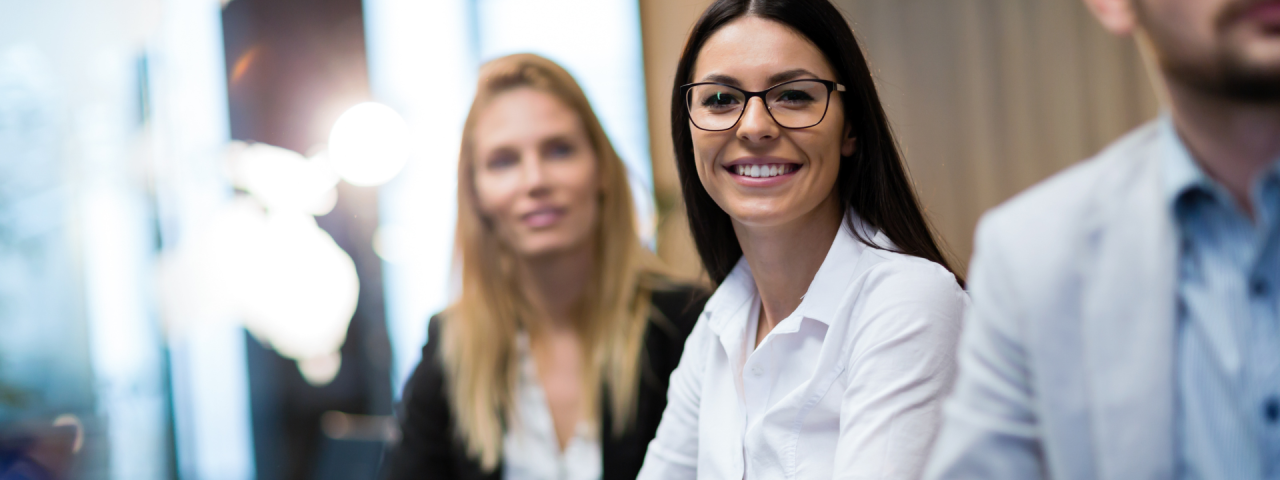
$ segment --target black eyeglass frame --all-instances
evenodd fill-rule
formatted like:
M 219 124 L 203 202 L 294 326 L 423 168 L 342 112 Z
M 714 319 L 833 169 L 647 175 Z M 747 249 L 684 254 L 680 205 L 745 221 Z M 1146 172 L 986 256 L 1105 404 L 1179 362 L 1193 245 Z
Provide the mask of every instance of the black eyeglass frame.
M 820 79 L 802 78 L 779 83 L 763 91 L 754 92 L 744 90 L 735 86 L 717 82 L 701 82 L 682 85 L 680 89 L 681 94 L 685 99 L 686 111 L 689 117 L 689 121 L 697 128 L 701 130 L 715 132 L 726 131 L 734 128 L 741 120 L 751 99 L 756 97 L 760 97 L 770 117 L 778 125 L 783 128 L 796 130 L 810 128 L 819 124 L 825 119 L 825 115 L 829 110 L 831 96 L 832 92 L 845 92 L 847 87 L 834 81 Z M 768 103 L 766 95 L 774 89 L 793 83 L 802 81 L 822 83 L 827 89 L 827 98 L 822 116 L 813 124 L 801 127 L 791 127 L 784 125 L 775 118 Z M 734 122 L 724 129 L 709 129 L 698 125 L 693 119 L 691 100 L 688 96 L 691 89 L 703 85 L 715 85 L 730 88 L 744 94 L 743 106 Z

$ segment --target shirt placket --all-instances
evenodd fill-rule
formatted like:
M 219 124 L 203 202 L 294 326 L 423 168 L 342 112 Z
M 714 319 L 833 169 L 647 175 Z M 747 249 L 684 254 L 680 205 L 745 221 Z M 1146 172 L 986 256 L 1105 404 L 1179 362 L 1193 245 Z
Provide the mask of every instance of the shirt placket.
M 771 353 L 772 349 L 768 348 L 769 338 L 767 337 L 748 357 L 743 369 L 744 407 L 744 431 L 750 432 L 753 426 L 758 429 L 763 429 L 763 417 L 767 408 L 771 385 L 768 379 L 769 372 L 768 367 L 771 363 Z M 752 444 L 744 440 L 743 447 L 744 473 L 750 473 L 753 457 Z
M 1280 210 L 1280 183 L 1274 177 L 1260 187 L 1255 199 L 1258 233 L 1255 238 L 1256 249 L 1250 264 L 1248 290 L 1252 329 L 1249 339 L 1251 392 L 1248 396 L 1252 402 L 1250 411 L 1256 429 L 1262 461 L 1261 469 L 1265 479 L 1280 479 L 1280 294 L 1276 291 L 1280 281 L 1280 226 L 1276 218 Z

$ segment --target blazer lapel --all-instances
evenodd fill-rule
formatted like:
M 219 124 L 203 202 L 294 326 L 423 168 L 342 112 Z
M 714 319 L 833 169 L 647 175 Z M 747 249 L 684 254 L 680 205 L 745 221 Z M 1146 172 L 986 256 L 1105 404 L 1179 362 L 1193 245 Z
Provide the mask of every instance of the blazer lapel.
M 1142 479 L 1171 478 L 1174 473 L 1174 377 L 1176 334 L 1175 304 L 1177 243 L 1170 213 L 1163 201 L 1158 137 L 1154 135 L 1114 161 L 1128 162 L 1098 186 L 1095 225 L 1087 242 L 1095 254 L 1082 264 L 1084 285 L 1082 302 L 1085 366 L 1088 378 L 1091 424 L 1099 479 Z

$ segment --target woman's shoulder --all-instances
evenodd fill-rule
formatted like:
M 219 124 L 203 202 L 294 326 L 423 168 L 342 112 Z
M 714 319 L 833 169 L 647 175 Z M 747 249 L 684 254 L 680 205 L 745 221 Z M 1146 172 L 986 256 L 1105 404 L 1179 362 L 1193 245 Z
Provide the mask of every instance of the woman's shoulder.
M 440 356 L 441 324 L 446 316 L 440 312 L 429 319 L 427 328 L 428 332 L 426 341 L 422 348 L 420 360 L 406 386 L 405 396 L 414 393 L 434 396 L 442 394 L 444 379 L 443 362 Z
M 862 292 L 875 292 L 882 296 L 888 295 L 892 298 L 901 295 L 917 298 L 941 297 L 952 298 L 967 297 L 955 274 L 936 262 L 923 258 L 895 251 L 868 247 L 867 252 L 872 257 L 862 273 Z
M 422 348 L 419 362 L 411 373 L 405 384 L 403 392 L 403 400 L 406 406 L 417 408 L 428 406 L 433 409 L 439 409 L 446 405 L 444 401 L 447 380 L 443 358 L 441 354 L 442 334 L 442 323 L 447 321 L 444 313 L 438 313 L 429 319 L 427 328 L 428 332 L 426 341 Z
M 651 301 L 653 308 L 651 315 L 654 319 L 655 323 L 659 325 L 664 322 L 679 331 L 681 338 L 688 336 L 699 318 L 712 291 L 705 287 L 690 283 L 670 281 L 666 281 L 651 290 Z
M 943 266 L 926 259 L 891 251 L 875 250 L 873 254 L 876 258 L 863 271 L 861 281 L 855 283 L 857 290 L 854 311 L 865 337 L 873 339 L 882 335 L 895 335 L 907 331 L 932 331 L 946 337 L 954 336 L 959 330 L 965 309 L 969 302 L 968 296 L 953 274 Z
M 423 361 L 426 362 L 429 355 L 434 361 L 438 357 L 440 341 L 442 329 L 442 322 L 444 322 L 446 317 L 444 311 L 431 316 L 428 321 L 427 330 L 427 338 L 422 350 L 423 357 Z

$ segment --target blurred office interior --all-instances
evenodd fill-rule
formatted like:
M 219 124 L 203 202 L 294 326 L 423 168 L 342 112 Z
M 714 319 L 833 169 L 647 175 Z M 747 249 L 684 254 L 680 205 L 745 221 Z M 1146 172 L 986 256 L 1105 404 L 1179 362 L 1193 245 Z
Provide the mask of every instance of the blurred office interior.
M 373 479 L 384 444 L 398 438 L 390 414 L 426 336 L 426 320 L 450 299 L 456 158 L 478 66 L 487 59 L 527 50 L 560 62 L 581 82 L 631 174 L 643 238 L 683 275 L 699 279 L 701 272 L 685 225 L 667 125 L 674 68 L 690 26 L 709 0 L 0 0 L 0 476 L 27 460 L 64 479 Z M 966 266 L 974 227 L 983 211 L 1084 157 L 1156 113 L 1160 105 L 1136 44 L 1104 34 L 1077 0 L 838 0 L 869 58 L 927 212 L 958 264 Z

